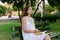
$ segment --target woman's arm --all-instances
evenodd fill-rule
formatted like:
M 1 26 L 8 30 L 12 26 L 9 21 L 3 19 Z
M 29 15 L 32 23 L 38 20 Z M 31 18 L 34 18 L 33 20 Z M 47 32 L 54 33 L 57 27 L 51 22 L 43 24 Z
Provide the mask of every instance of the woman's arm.
M 26 18 L 24 16 L 22 19 L 22 28 L 24 32 L 29 33 L 34 33 L 36 31 L 34 30 L 28 30 L 26 27 Z

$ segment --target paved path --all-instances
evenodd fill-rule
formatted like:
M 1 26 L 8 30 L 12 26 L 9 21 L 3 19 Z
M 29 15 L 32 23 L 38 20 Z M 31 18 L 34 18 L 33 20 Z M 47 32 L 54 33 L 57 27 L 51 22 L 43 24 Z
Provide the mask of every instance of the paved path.
M 0 16 L 0 21 L 7 20 L 19 19 L 19 17 L 18 16 L 14 16 L 10 18 L 9 18 L 6 16 L 2 16 L 1 18 Z

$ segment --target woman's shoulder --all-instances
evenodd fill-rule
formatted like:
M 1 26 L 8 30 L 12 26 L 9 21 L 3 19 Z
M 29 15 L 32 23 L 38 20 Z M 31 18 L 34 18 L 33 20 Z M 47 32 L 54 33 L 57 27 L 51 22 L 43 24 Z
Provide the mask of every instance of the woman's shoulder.
M 25 17 L 22 17 L 22 19 L 25 19 Z
M 26 19 L 26 16 L 25 16 L 21 18 L 23 19 L 22 20 Z
M 35 19 L 32 17 L 25 16 L 23 17 L 21 18 L 23 19 Z

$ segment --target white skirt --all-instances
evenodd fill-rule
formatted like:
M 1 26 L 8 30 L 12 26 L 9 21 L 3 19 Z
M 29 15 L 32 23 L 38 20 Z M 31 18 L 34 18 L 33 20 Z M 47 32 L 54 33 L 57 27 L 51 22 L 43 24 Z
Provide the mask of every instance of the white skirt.
M 28 34 L 28 33 L 24 35 L 23 36 L 23 40 L 44 40 L 44 39 L 47 34 L 46 35 L 43 31 L 43 34 L 39 35 L 36 35 L 32 33 L 33 34 Z

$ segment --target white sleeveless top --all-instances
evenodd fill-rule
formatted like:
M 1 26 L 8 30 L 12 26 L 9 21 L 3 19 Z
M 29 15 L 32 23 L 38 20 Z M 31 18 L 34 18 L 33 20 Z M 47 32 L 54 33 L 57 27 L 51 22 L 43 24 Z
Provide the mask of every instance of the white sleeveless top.
M 36 39 L 41 40 L 43 40 L 46 34 L 38 35 L 33 34 L 35 33 L 25 33 L 23 30 L 22 28 L 22 30 L 23 40 L 38 40 Z M 35 26 L 34 19 L 31 17 L 27 16 L 25 17 L 26 19 L 26 28 L 29 30 L 35 30 Z

